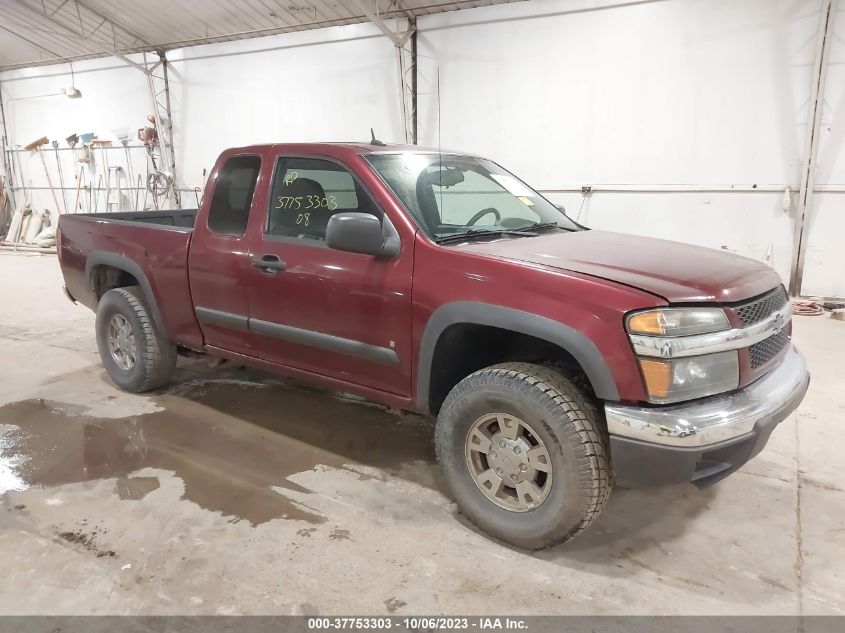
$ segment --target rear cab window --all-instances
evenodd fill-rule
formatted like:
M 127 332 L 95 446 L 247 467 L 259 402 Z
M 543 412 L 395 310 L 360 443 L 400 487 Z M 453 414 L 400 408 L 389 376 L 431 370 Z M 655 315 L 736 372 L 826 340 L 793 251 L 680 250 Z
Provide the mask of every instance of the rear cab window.
M 252 201 L 261 163 L 260 156 L 251 155 L 231 157 L 223 166 L 218 173 L 207 221 L 207 227 L 211 232 L 224 235 L 241 236 L 245 233 Z

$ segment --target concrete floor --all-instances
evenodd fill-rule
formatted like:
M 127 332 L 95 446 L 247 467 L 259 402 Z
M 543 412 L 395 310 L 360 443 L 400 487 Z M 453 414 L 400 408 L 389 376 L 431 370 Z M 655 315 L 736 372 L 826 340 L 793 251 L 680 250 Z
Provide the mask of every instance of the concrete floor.
M 433 457 L 431 423 L 412 416 L 398 418 L 377 407 L 290 384 L 273 376 L 235 368 L 212 369 L 197 362 L 182 365 L 171 389 L 149 396 L 126 395 L 109 384 L 96 352 L 92 312 L 65 300 L 54 256 L 0 255 L 0 553 L 4 579 L 0 587 L 0 614 L 260 614 L 367 613 L 426 614 L 845 614 L 845 494 L 841 480 L 843 450 L 845 324 L 825 317 L 796 317 L 795 336 L 808 359 L 814 379 L 802 408 L 776 430 L 766 450 L 738 473 L 703 493 L 688 485 L 648 491 L 616 490 L 604 514 L 590 531 L 568 545 L 532 555 L 491 542 L 464 521 L 442 491 Z

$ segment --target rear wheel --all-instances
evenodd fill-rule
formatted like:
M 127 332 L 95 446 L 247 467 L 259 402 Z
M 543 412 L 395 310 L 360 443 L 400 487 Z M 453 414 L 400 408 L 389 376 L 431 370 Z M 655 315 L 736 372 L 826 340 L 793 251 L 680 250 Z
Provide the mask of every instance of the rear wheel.
M 176 347 L 156 326 L 145 303 L 141 289 L 136 286 L 108 290 L 100 299 L 96 319 L 96 329 L 98 348 L 103 364 L 114 383 L 123 390 L 138 393 L 158 388 L 168 382 L 176 364 Z
M 474 523 L 498 539 L 523 548 L 534 549 L 550 546 L 567 541 L 586 529 L 601 512 L 612 490 L 612 477 L 606 433 L 596 405 L 559 371 L 553 368 L 525 363 L 507 363 L 483 369 L 465 378 L 450 392 L 438 416 L 436 436 L 436 451 L 447 481 L 460 508 Z

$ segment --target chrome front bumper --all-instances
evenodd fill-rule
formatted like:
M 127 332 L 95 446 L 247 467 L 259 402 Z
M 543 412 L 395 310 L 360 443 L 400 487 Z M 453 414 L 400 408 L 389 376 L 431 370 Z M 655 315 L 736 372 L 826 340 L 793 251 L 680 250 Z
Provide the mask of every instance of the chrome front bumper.
M 739 437 L 751 432 L 758 421 L 785 409 L 784 418 L 800 404 L 809 383 L 809 375 L 804 358 L 794 345 L 790 345 L 785 355 L 777 367 L 755 383 L 734 393 L 707 398 L 697 402 L 663 407 L 633 407 L 610 405 L 605 406 L 609 434 L 670 446 L 699 447 Z
M 761 450 L 774 427 L 799 406 L 808 388 L 810 378 L 804 358 L 791 343 L 777 367 L 757 381 L 741 390 L 721 396 L 714 396 L 692 402 L 661 407 L 633 407 L 611 404 L 605 406 L 608 430 L 611 438 L 611 455 L 618 480 L 649 484 L 688 481 L 711 483 L 732 472 Z

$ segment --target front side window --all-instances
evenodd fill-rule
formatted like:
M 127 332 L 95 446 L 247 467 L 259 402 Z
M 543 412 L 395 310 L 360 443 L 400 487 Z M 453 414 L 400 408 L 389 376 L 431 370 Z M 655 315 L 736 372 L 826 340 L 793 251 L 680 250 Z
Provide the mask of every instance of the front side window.
M 260 156 L 237 156 L 228 160 L 220 170 L 217 176 L 215 188 L 209 209 L 207 224 L 209 230 L 219 234 L 240 236 L 245 233 L 255 187 L 260 167 Z
M 381 217 L 381 212 L 347 169 L 335 162 L 323 159 L 290 157 L 283 157 L 278 160 L 273 179 L 267 229 L 267 234 L 319 241 L 325 241 L 328 222 L 332 215 L 346 211 L 365 212 Z
M 436 240 L 468 234 L 513 232 L 552 229 L 578 230 L 578 226 L 547 200 L 520 180 L 493 162 L 476 157 L 407 152 L 395 154 L 371 154 L 366 158 L 429 236 Z

